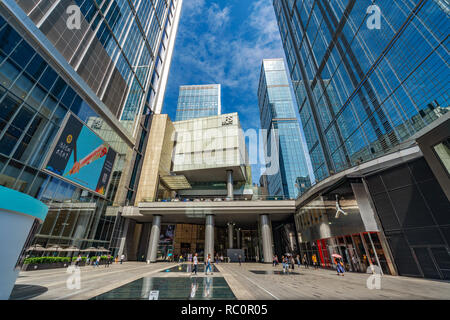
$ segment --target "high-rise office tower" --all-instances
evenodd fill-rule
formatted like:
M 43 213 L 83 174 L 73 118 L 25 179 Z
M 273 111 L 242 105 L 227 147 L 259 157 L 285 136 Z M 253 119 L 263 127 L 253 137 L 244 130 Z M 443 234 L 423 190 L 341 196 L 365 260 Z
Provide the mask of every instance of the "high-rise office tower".
M 268 190 L 269 195 L 280 195 L 289 198 L 296 198 L 302 190 L 310 186 L 310 183 L 304 181 L 310 180 L 304 151 L 301 136 L 299 123 L 296 116 L 295 105 L 292 95 L 283 59 L 265 59 L 262 63 L 258 93 L 258 99 L 262 129 L 267 130 L 267 147 L 268 153 L 277 152 L 279 161 L 279 169 L 274 172 L 267 170 Z M 298 178 L 302 179 L 303 189 L 300 189 L 297 183 Z M 271 145 L 274 141 L 277 145 Z M 273 162 L 267 165 L 273 166 Z
M 425 277 L 450 278 L 443 265 L 449 258 L 448 214 L 445 219 L 442 212 L 450 212 L 450 183 L 448 178 L 449 130 L 449 75 L 448 56 L 449 1 L 357 0 L 342 1 L 310 0 L 273 0 L 274 7 L 304 130 L 315 177 L 319 183 L 310 189 L 309 194 L 325 194 L 324 185 L 328 187 L 329 201 L 336 201 L 336 208 L 340 208 L 339 200 L 356 198 L 362 217 L 372 210 L 363 204 L 370 198 L 380 222 L 376 225 L 366 225 L 364 232 L 382 228 L 392 251 L 398 273 Z M 307 219 L 311 210 L 303 210 L 297 220 L 298 230 L 308 229 Z M 330 186 L 338 181 L 350 184 L 337 190 Z M 344 234 L 332 227 L 327 238 Z M 300 207 L 306 208 L 309 200 L 300 198 Z M 304 242 L 321 240 L 313 237 L 303 237 Z M 349 219 L 339 214 L 335 215 L 341 219 Z M 439 249 L 431 248 L 438 242 Z M 413 245 L 423 246 L 420 250 Z
M 221 114 L 221 84 L 211 84 L 209 85 L 194 85 L 180 86 L 178 102 L 176 114 L 176 121 L 180 121 L 211 116 L 216 116 Z
M 94 0 L 70 0 L 52 1 L 6 0 L 0 2 L 0 185 L 23 192 L 44 202 L 50 209 L 46 219 L 37 231 L 35 241 L 43 246 L 56 245 L 81 248 L 102 246 L 114 248 L 115 242 L 111 240 L 113 231 L 120 230 L 117 207 L 132 201 L 150 126 L 152 113 L 160 113 L 183 0 L 156 1 Z

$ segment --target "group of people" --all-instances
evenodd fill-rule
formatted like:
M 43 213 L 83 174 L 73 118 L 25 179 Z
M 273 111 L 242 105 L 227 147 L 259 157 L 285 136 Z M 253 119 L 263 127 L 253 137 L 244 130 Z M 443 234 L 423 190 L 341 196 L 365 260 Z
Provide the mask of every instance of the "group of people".
M 309 269 L 309 261 L 305 253 L 302 259 L 300 259 L 300 255 L 296 255 L 295 259 L 292 254 L 287 254 L 285 257 L 284 254 L 281 258 L 281 262 L 283 269 L 283 273 L 289 273 L 289 269 L 295 269 L 295 264 L 297 264 L 299 269 L 302 263 L 305 269 Z M 333 259 L 334 264 L 336 268 L 337 274 L 344 276 L 345 270 L 344 262 L 339 256 L 335 256 Z M 318 260 L 316 254 L 313 254 L 311 257 L 312 265 L 315 270 L 319 268 Z M 273 266 L 277 266 L 280 262 L 276 254 L 273 258 Z
M 289 269 L 295 269 L 295 264 L 297 264 L 299 269 L 301 265 L 302 264 L 303 264 L 305 269 L 310 267 L 309 266 L 309 261 L 305 253 L 301 259 L 300 255 L 296 255 L 295 259 L 292 254 L 287 254 L 285 257 L 284 254 L 281 258 L 281 263 L 283 267 L 283 272 L 289 272 Z M 317 257 L 314 253 L 311 258 L 312 262 L 312 266 L 316 269 L 319 267 Z M 277 255 L 276 254 L 273 258 L 273 266 L 277 266 L 280 262 Z
M 218 256 L 220 255 L 216 254 L 215 259 L 215 263 L 218 264 L 219 262 L 223 263 L 224 261 L 224 256 L 222 255 Z
M 117 265 L 119 262 L 119 256 L 116 256 L 114 259 L 111 254 L 108 254 L 106 259 L 105 268 L 111 266 L 109 265 L 113 263 L 114 260 Z M 101 259 L 100 255 L 95 257 L 95 258 L 92 262 L 92 266 L 95 267 L 99 267 Z M 82 261 L 83 258 L 82 258 L 81 254 L 79 254 L 75 261 L 75 266 L 79 266 Z M 90 265 L 91 263 L 91 259 L 88 255 L 86 258 L 86 265 Z M 123 264 L 124 258 L 125 260 L 125 256 L 123 253 L 120 257 L 120 264 Z
M 208 273 L 209 270 L 211 274 L 213 274 L 212 267 L 212 263 L 211 254 L 208 254 L 207 259 L 205 259 L 205 275 L 209 274 Z M 193 257 L 192 264 L 192 272 L 190 273 L 194 273 L 196 275 L 197 275 L 198 269 L 198 255 L 196 252 Z

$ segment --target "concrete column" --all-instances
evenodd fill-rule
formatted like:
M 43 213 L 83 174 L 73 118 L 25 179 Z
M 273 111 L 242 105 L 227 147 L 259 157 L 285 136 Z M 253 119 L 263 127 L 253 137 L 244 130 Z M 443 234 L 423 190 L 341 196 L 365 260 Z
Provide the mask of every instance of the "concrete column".
M 214 215 L 208 214 L 207 216 L 206 214 L 205 229 L 205 238 L 204 255 L 204 259 L 206 260 L 208 256 L 208 254 L 210 254 L 212 259 L 214 259 Z
M 267 214 L 260 215 L 261 237 L 262 239 L 263 253 L 264 263 L 272 263 L 273 256 L 272 239 L 272 233 L 269 215 L 268 214 Z
M 227 198 L 232 199 L 233 199 L 233 170 L 227 170 Z
M 124 223 L 122 227 L 122 237 L 120 238 L 119 249 L 117 255 L 118 256 L 120 257 L 124 252 L 125 250 L 126 252 L 125 248 L 128 232 L 130 219 L 126 218 L 125 217 Z
M 238 228 L 236 229 L 237 237 L 237 248 L 240 249 L 241 249 L 241 235 L 240 228 Z
M 161 221 L 161 216 L 159 215 L 154 215 L 152 225 L 150 237 L 148 250 L 147 255 L 147 261 L 152 262 L 156 262 L 157 248 L 158 250 L 159 241 L 160 237 Z
M 233 245 L 234 229 L 234 223 L 230 222 L 228 224 L 228 245 L 229 249 L 233 249 Z

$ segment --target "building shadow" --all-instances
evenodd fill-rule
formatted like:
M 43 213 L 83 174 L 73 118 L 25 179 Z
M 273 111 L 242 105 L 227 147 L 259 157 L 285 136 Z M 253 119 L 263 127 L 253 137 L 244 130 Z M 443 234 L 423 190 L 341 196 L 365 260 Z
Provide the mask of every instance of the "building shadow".
M 31 299 L 40 295 L 48 291 L 48 288 L 46 287 L 34 285 L 26 285 L 20 284 L 22 285 L 15 285 L 10 296 L 9 300 L 26 300 Z

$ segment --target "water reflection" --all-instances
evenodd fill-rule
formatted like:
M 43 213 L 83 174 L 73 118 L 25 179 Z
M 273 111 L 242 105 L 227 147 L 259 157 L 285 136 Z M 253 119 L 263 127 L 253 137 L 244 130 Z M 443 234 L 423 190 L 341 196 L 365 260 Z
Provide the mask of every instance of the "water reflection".
M 213 284 L 213 277 L 204 277 L 203 280 L 203 288 L 204 286 L 203 294 L 203 298 L 209 298 L 211 295 L 211 288 Z
M 190 277 L 171 277 L 145 277 L 132 282 L 91 299 L 94 300 L 148 300 L 151 291 L 157 291 L 159 300 L 212 300 L 216 299 L 225 300 L 234 300 L 236 299 L 232 291 L 223 277 L 198 277 L 194 276 Z

